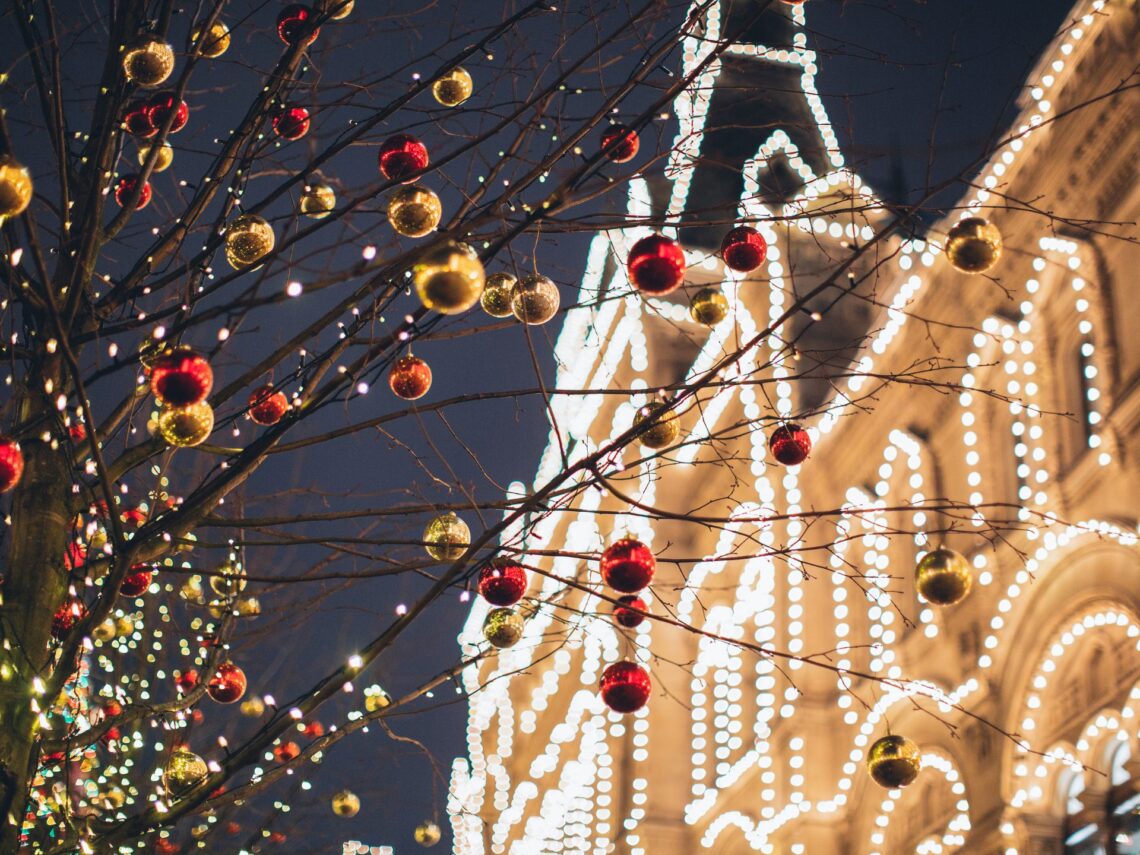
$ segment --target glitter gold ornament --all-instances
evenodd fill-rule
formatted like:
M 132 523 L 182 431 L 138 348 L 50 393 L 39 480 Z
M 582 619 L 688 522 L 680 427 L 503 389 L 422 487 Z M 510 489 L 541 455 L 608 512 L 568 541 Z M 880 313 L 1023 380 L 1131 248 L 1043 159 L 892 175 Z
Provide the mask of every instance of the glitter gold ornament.
M 370 712 L 375 712 L 388 707 L 391 703 L 391 699 L 387 692 L 379 686 L 375 685 L 364 689 L 365 699 L 365 709 Z
M 634 427 L 639 426 L 648 421 L 654 421 L 644 432 L 638 435 L 638 439 L 641 444 L 651 449 L 660 449 L 673 444 L 678 438 L 680 431 L 680 424 L 678 414 L 671 410 L 653 419 L 652 412 L 656 409 L 656 405 L 646 405 L 637 410 L 634 419 Z
M 436 845 L 441 839 L 441 831 L 438 825 L 431 821 L 426 821 L 417 826 L 414 832 L 414 838 L 417 843 L 425 847 L 430 847 Z
M 275 236 L 271 225 L 262 217 L 252 214 L 241 214 L 229 223 L 225 235 L 225 251 L 227 260 L 232 267 L 237 270 L 245 269 L 257 264 L 263 257 L 272 251 L 275 245 Z
M 239 597 L 234 606 L 235 613 L 240 617 L 255 617 L 261 615 L 261 605 L 259 599 L 254 596 Z
M 165 407 L 160 411 L 157 422 L 157 428 L 164 441 L 172 447 L 191 447 L 202 443 L 212 432 L 214 424 L 214 414 L 211 406 L 207 402 L 203 401 L 186 407 Z
M 336 203 L 335 191 L 330 185 L 320 182 L 305 185 L 299 203 L 299 207 L 302 214 L 314 219 L 322 219 L 334 210 Z
M 170 143 L 164 142 L 160 147 L 153 168 L 153 172 L 161 172 L 166 170 L 171 164 L 173 160 L 174 151 Z M 140 145 L 138 149 L 138 161 L 140 166 L 144 166 L 151 151 L 151 146 L 144 146 Z
M 231 40 L 230 32 L 225 23 L 216 20 L 209 28 L 203 38 L 200 26 L 192 31 L 192 39 L 203 57 L 210 58 L 216 58 L 222 55 L 228 50 Z
M 94 639 L 103 642 L 111 641 L 115 636 L 116 632 L 116 626 L 113 618 L 108 617 L 94 628 L 92 632 Z
M 529 325 L 540 325 L 546 323 L 557 313 L 560 303 L 560 294 L 557 285 L 549 278 L 536 273 L 525 276 L 515 285 L 511 295 L 512 312 L 518 320 Z
M 972 572 L 968 561 L 963 555 L 951 549 L 940 547 L 923 556 L 916 566 L 915 582 L 917 591 L 930 603 L 942 606 L 954 605 L 963 600 L 970 592 L 972 585 Z
M 98 796 L 96 802 L 102 809 L 110 811 L 118 810 L 125 804 L 126 796 L 123 790 L 116 787 L 112 787 Z
M 122 57 L 122 65 L 127 79 L 134 84 L 147 88 L 159 86 L 167 80 L 174 70 L 175 60 L 174 52 L 170 44 L 152 37 L 145 37 L 136 41 L 126 48 Z
M 163 784 L 168 791 L 176 796 L 186 793 L 208 776 L 209 770 L 204 760 L 196 754 L 185 748 L 176 748 L 172 753 L 164 768 L 163 777 Z
M 245 571 L 239 566 L 232 564 L 226 564 L 220 568 L 218 573 L 210 576 L 210 586 L 217 595 L 224 597 L 233 597 L 241 593 L 245 590 L 247 583 Z
M 728 316 L 729 306 L 727 298 L 719 288 L 710 286 L 699 290 L 691 299 L 689 309 L 690 315 L 695 322 L 707 327 L 714 327 Z
M 413 283 L 420 299 L 424 306 L 444 314 L 456 314 L 466 311 L 480 299 L 485 283 L 485 272 L 479 257 L 469 245 L 452 241 L 448 241 L 425 253 L 413 267 Z
M 866 761 L 867 772 L 873 780 L 883 788 L 894 789 L 905 787 L 914 781 L 921 770 L 922 762 L 920 749 L 914 742 L 904 736 L 892 734 L 878 739 L 869 749 Z
M 317 11 L 328 15 L 330 20 L 341 20 L 347 17 L 354 9 L 354 0 L 319 0 L 316 5 Z
M 31 177 L 27 169 L 7 155 L 0 155 L 0 217 L 17 216 L 26 210 L 33 196 L 33 186 Z
M 260 717 L 265 711 L 265 706 L 264 702 L 260 697 L 252 696 L 240 704 L 239 709 L 242 714 L 248 717 Z
M 962 272 L 971 274 L 984 273 L 993 267 L 1000 258 L 1003 246 L 1001 233 L 995 225 L 980 217 L 969 217 L 959 221 L 949 231 L 946 242 L 945 251 L 948 259 L 954 268 Z
M 406 237 L 417 238 L 426 236 L 437 228 L 442 216 L 442 207 L 440 199 L 432 190 L 416 184 L 399 187 L 390 195 L 387 207 L 387 219 L 397 233 Z
M 354 817 L 360 811 L 360 800 L 358 796 L 349 790 L 343 790 L 333 795 L 331 802 L 332 809 L 335 814 L 340 817 L 349 818 Z
M 445 107 L 455 107 L 466 101 L 471 95 L 473 91 L 473 81 L 471 75 L 461 67 L 455 67 L 437 80 L 432 85 L 432 93 L 438 103 Z
M 498 272 L 486 277 L 485 287 L 481 296 L 481 306 L 486 313 L 492 317 L 503 318 L 513 315 L 511 299 L 512 292 L 518 280 L 512 275 L 505 272 Z
M 424 529 L 422 539 L 425 543 L 425 549 L 432 558 L 442 561 L 453 561 L 461 557 L 470 544 L 471 534 L 468 525 L 453 512 L 447 512 L 432 519 Z
M 133 620 L 124 616 L 116 619 L 116 635 L 119 637 L 128 637 L 134 634 L 134 625 Z
M 202 577 L 198 575 L 192 575 L 180 587 L 179 592 L 180 596 L 185 600 L 192 603 L 199 603 L 203 602 L 204 596 L 204 589 L 202 583 Z

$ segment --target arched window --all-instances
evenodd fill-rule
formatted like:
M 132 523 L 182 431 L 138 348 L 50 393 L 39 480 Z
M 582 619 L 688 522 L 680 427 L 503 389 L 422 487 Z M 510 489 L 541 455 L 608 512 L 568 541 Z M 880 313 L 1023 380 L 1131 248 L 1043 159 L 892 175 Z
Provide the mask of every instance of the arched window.
M 1134 775 L 1135 765 L 1132 760 L 1129 744 L 1125 742 L 1119 745 L 1112 756 L 1110 779 L 1112 785 L 1109 818 L 1110 828 L 1109 843 L 1111 855 L 1140 855 L 1140 779 Z
M 1073 775 L 1065 782 L 1066 786 L 1065 796 L 1066 816 L 1063 831 L 1064 855 L 1108 855 L 1102 842 L 1103 834 L 1104 818 L 1099 811 L 1091 808 L 1082 799 L 1085 789 L 1084 776 L 1078 773 Z

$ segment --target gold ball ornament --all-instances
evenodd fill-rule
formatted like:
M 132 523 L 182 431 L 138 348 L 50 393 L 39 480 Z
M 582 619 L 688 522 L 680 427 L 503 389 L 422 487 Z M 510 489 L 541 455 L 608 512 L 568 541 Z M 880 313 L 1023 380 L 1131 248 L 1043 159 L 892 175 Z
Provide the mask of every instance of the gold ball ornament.
M 132 619 L 124 616 L 116 619 L 115 624 L 116 635 L 120 637 L 130 637 L 134 632 L 134 624 Z
M 898 789 L 911 784 L 917 777 L 922 768 L 921 752 L 917 744 L 903 736 L 891 734 L 878 739 L 869 749 L 866 762 L 868 774 L 879 785 L 888 789 Z
M 387 218 L 394 230 L 402 236 L 414 238 L 424 237 L 436 229 L 441 221 L 442 207 L 439 197 L 431 190 L 420 185 L 413 184 L 400 187 L 391 194 L 387 206 Z
M 241 567 L 231 564 L 227 564 L 220 568 L 218 574 L 210 576 L 210 586 L 217 595 L 224 597 L 233 597 L 241 593 L 245 590 L 247 582 L 245 572 Z
M 470 543 L 471 537 L 469 526 L 453 512 L 447 512 L 432 519 L 424 529 L 422 539 L 425 543 L 425 548 L 429 556 L 438 560 L 454 561 L 463 555 Z
M 190 790 L 208 776 L 209 772 L 206 762 L 198 755 L 184 748 L 178 748 L 173 751 L 165 766 L 163 774 L 163 784 L 168 791 L 175 795 L 180 795 Z
M 513 314 L 511 296 L 517 280 L 513 275 L 503 272 L 498 272 L 487 276 L 484 289 L 480 299 L 482 308 L 490 317 L 501 318 L 509 317 Z
M 198 46 L 202 56 L 208 58 L 216 58 L 222 55 L 228 50 L 231 40 L 230 32 L 225 23 L 216 20 L 209 28 L 203 38 L 201 28 L 195 28 L 192 32 L 192 40 Z
M 175 57 L 173 49 L 169 43 L 150 37 L 144 37 L 127 47 L 122 55 L 122 64 L 126 78 L 134 84 L 149 88 L 156 87 L 164 83 L 172 74 L 175 64 Z
M 27 169 L 7 155 L 0 155 L 0 217 L 16 216 L 24 212 L 30 203 L 33 195 L 33 186 L 31 176 Z
M 524 619 L 518 611 L 509 607 L 503 607 L 490 610 L 485 618 L 482 631 L 485 639 L 493 646 L 499 649 L 505 649 L 510 648 L 517 644 L 522 637 L 525 627 Z
M 669 411 L 657 417 L 651 426 L 638 436 L 639 442 L 646 447 L 654 450 L 664 448 L 676 442 L 680 433 L 680 422 L 677 413 L 673 411 Z M 647 405 L 640 408 L 636 413 L 634 419 L 634 426 L 638 426 L 653 418 L 652 413 L 655 407 L 651 405 Z
M 157 421 L 158 432 L 166 443 L 173 447 L 190 447 L 198 445 L 207 439 L 214 427 L 214 414 L 211 406 L 205 400 L 185 407 L 166 407 L 160 411 Z
M 327 14 L 330 20 L 341 20 L 347 17 L 354 10 L 354 0 L 321 0 L 316 5 L 317 11 L 323 14 Z
M 108 617 L 93 629 L 92 634 L 95 640 L 105 642 L 112 640 L 116 634 L 116 625 L 113 618 Z
M 334 189 L 330 185 L 320 182 L 316 182 L 312 184 L 306 184 L 300 198 L 299 205 L 301 213 L 313 219 L 321 219 L 327 216 L 334 210 L 336 203 L 336 197 Z
M 126 800 L 126 796 L 122 789 L 114 787 L 102 793 L 98 796 L 97 801 L 98 806 L 104 810 L 113 811 L 122 808 Z
M 255 617 L 261 615 L 261 605 L 258 598 L 254 596 L 240 597 L 234 605 L 234 610 L 239 617 Z
M 180 586 L 179 595 L 188 602 L 202 604 L 204 597 L 204 589 L 202 583 L 202 577 L 198 575 L 192 575 Z
M 225 251 L 227 260 L 233 269 L 240 270 L 254 266 L 266 255 L 272 251 L 275 245 L 275 236 L 271 225 L 262 217 L 251 214 L 241 214 L 229 223 L 225 235 Z
M 414 832 L 414 836 L 415 842 L 425 847 L 430 847 L 436 845 L 441 840 L 442 834 L 438 825 L 431 821 L 426 821 L 417 826 Z
M 954 605 L 962 601 L 970 592 L 973 579 L 970 564 L 964 556 L 954 550 L 943 547 L 939 547 L 923 556 L 916 566 L 915 577 L 916 589 L 926 600 L 935 605 L 944 606 Z
M 391 704 L 391 698 L 385 690 L 377 685 L 364 689 L 365 699 L 365 709 L 369 712 L 376 712 L 387 707 Z
M 343 790 L 333 795 L 331 802 L 332 809 L 335 814 L 340 817 L 349 818 L 356 816 L 360 809 L 361 805 L 359 797 L 349 790 Z
M 228 598 L 216 598 L 211 600 L 206 604 L 208 610 L 213 617 L 220 620 L 232 613 L 231 602 Z
M 455 107 L 466 101 L 473 94 L 473 81 L 471 75 L 461 67 L 456 67 L 435 81 L 432 86 L 432 93 L 438 103 L 445 107 Z
M 948 233 L 945 249 L 948 260 L 954 268 L 961 272 L 971 274 L 984 273 L 993 267 L 1001 257 L 1003 245 L 1000 229 L 982 217 L 968 217 L 955 224 Z
M 728 300 L 721 290 L 715 287 L 706 287 L 697 292 L 691 299 L 689 309 L 690 315 L 695 322 L 707 327 L 714 327 L 727 317 L 729 310 Z
M 546 323 L 557 313 L 560 303 L 560 295 L 557 285 L 548 277 L 537 274 L 531 274 L 523 277 L 516 285 L 511 296 L 512 312 L 519 321 L 529 325 L 540 325 Z
M 265 711 L 265 705 L 263 700 L 257 696 L 252 696 L 240 704 L 239 709 L 242 714 L 248 717 L 260 717 Z
M 485 285 L 485 272 L 479 257 L 468 244 L 449 241 L 427 252 L 413 267 L 413 283 L 418 296 L 425 307 L 448 315 L 462 313 L 479 301 Z
M 159 149 L 153 169 L 154 172 L 164 172 L 172 163 L 174 155 L 174 150 L 170 143 L 164 142 Z M 140 166 L 144 166 L 151 152 L 152 147 L 147 145 L 139 145 L 137 158 Z

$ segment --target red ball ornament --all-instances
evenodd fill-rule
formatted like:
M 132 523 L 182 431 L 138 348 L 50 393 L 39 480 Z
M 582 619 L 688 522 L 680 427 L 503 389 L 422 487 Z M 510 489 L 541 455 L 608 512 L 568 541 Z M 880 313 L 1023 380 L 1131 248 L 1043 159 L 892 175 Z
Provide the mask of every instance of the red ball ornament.
M 149 103 L 144 101 L 133 101 L 127 108 L 124 118 L 123 123 L 128 133 L 142 139 L 147 139 L 156 135 L 158 130 L 151 120 Z
M 284 843 L 287 839 L 286 834 L 279 832 L 274 832 L 270 834 L 268 839 L 270 843 L 279 844 Z
M 524 568 L 510 559 L 498 558 L 485 565 L 480 571 L 477 585 L 478 593 L 490 604 L 499 607 L 507 607 L 516 604 L 524 595 L 528 586 L 528 577 Z
M 82 422 L 74 422 L 69 427 L 69 436 L 72 441 L 78 443 L 84 441 L 87 437 L 87 432 L 85 424 Z
M 153 577 L 153 569 L 146 565 L 140 564 L 131 568 L 132 572 L 125 577 L 120 584 L 120 594 L 127 597 L 138 597 L 148 589 Z
M 189 116 L 189 108 L 186 102 L 176 98 L 174 92 L 160 92 L 150 99 L 147 108 L 148 119 L 155 130 L 160 130 L 173 112 L 174 117 L 168 133 L 176 133 L 186 126 Z
M 318 721 L 314 720 L 306 724 L 301 732 L 309 738 L 314 739 L 322 737 L 325 732 L 323 725 Z
M 425 145 L 415 137 L 405 134 L 397 134 L 384 141 L 381 145 L 378 156 L 379 170 L 386 179 L 409 183 L 415 180 L 415 174 L 426 168 L 429 163 L 428 151 Z
M 402 357 L 393 364 L 389 376 L 389 384 L 393 392 L 399 397 L 406 400 L 416 400 L 422 397 L 429 391 L 432 381 L 432 373 L 430 368 L 424 360 L 409 354 Z
M 272 386 L 267 385 L 253 391 L 248 399 L 249 413 L 251 420 L 260 425 L 268 426 L 273 425 L 280 421 L 289 408 L 288 400 L 283 392 L 274 390 Z
M 657 564 L 654 555 L 646 545 L 636 539 L 624 538 L 611 544 L 604 552 L 601 559 L 601 573 L 607 585 L 623 593 L 635 593 L 645 588 L 652 581 Z
M 769 439 L 769 448 L 773 456 L 777 461 L 786 466 L 793 466 L 801 464 L 811 452 L 812 444 L 807 431 L 798 425 L 793 424 L 779 426 L 771 435 Z
M 315 13 L 311 7 L 301 4 L 290 4 L 281 11 L 277 18 L 277 31 L 280 38 L 286 45 L 293 45 L 299 43 L 303 37 L 305 45 L 313 44 L 319 33 L 319 27 L 313 28 Z
M 627 126 L 618 124 L 610 126 L 603 134 L 601 140 L 602 149 L 606 157 L 616 163 L 624 163 L 634 159 L 639 149 L 639 138 L 637 132 Z
M 87 550 L 85 545 L 77 541 L 72 541 L 68 545 L 65 551 L 64 560 L 65 568 L 70 571 L 82 566 L 86 562 Z
M 224 704 L 234 703 L 242 698 L 247 688 L 247 679 L 242 669 L 230 662 L 220 664 L 214 675 L 207 684 L 207 693 L 214 701 Z
M 645 620 L 645 614 L 641 613 L 648 611 L 648 605 L 641 597 L 634 594 L 630 594 L 621 597 L 618 601 L 619 605 L 614 607 L 614 617 L 617 623 L 626 628 L 634 628 L 638 626 Z
M 86 614 L 86 608 L 83 602 L 76 599 L 67 601 L 57 609 L 53 616 L 51 628 L 51 635 L 57 640 L 61 640 Z
M 180 693 L 187 694 L 191 692 L 199 683 L 199 674 L 197 670 L 193 669 L 189 669 L 184 672 L 176 672 L 175 680 L 175 684 Z
M 159 838 L 155 843 L 154 850 L 157 855 L 177 855 L 180 851 L 180 847 L 173 841 L 168 838 Z
M 123 208 L 139 183 L 139 175 L 128 175 L 120 179 L 115 188 L 114 192 L 115 200 Z M 152 194 L 150 182 L 144 182 L 138 198 L 135 210 L 142 210 L 149 204 Z
M 296 743 L 290 741 L 275 746 L 273 750 L 273 754 L 278 763 L 286 763 L 297 758 L 300 754 L 300 748 Z
M 739 226 L 726 233 L 721 245 L 721 254 L 725 263 L 730 269 L 740 272 L 749 272 L 758 268 L 765 261 L 768 246 L 765 239 L 756 229 L 746 226 Z
M 136 507 L 137 508 L 126 509 L 121 512 L 120 519 L 126 528 L 133 531 L 137 530 L 145 524 L 147 517 L 146 513 L 142 508 Z
M 282 108 L 273 118 L 272 125 L 275 132 L 279 136 L 290 141 L 299 139 L 305 136 L 309 130 L 311 122 L 309 112 L 306 108 L 299 106 Z
M 199 403 L 207 397 L 213 385 L 213 373 L 207 359 L 187 347 L 178 347 L 164 354 L 154 363 L 150 378 L 150 386 L 153 394 L 163 404 L 174 407 L 184 407 Z
M 24 468 L 24 458 L 19 443 L 14 439 L 0 436 L 0 492 L 6 492 L 14 488 L 22 476 Z
M 603 700 L 610 709 L 620 713 L 632 713 L 643 707 L 648 700 L 652 689 L 651 679 L 647 671 L 635 662 L 623 661 L 609 665 L 604 671 L 600 680 L 600 690 Z
M 683 281 L 686 266 L 683 248 L 675 241 L 658 233 L 638 240 L 631 250 L 627 262 L 627 268 L 630 281 L 641 292 L 651 295 L 665 295 L 675 290 Z

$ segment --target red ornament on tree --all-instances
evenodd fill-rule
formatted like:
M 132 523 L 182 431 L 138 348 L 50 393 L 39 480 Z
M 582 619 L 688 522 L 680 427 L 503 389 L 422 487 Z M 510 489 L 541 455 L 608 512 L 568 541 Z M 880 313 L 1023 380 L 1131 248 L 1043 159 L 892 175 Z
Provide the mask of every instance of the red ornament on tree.
M 660 234 L 654 234 L 637 241 L 631 250 L 627 262 L 627 268 L 630 281 L 639 291 L 651 295 L 665 295 L 675 290 L 683 281 L 686 266 L 683 250 L 677 242 Z
M 610 709 L 620 713 L 630 713 L 636 711 L 645 705 L 651 693 L 652 685 L 649 673 L 641 666 L 629 660 L 610 664 L 604 671 L 600 680 L 600 689 L 603 700 Z
M 71 541 L 65 550 L 64 559 L 65 568 L 70 571 L 82 566 L 86 560 L 87 552 L 85 545 L 77 541 Z
M 750 272 L 759 267 L 765 260 L 768 246 L 765 239 L 756 229 L 746 226 L 739 226 L 726 233 L 721 245 L 721 254 L 725 263 L 730 269 L 740 272 Z
M 175 672 L 175 684 L 180 693 L 187 694 L 193 690 L 199 684 L 199 674 L 197 670 L 193 669 L 189 669 L 184 672 Z
M 769 449 L 777 461 L 786 466 L 793 466 L 801 464 L 811 452 L 812 444 L 807 431 L 798 425 L 793 424 L 779 426 L 771 435 L 769 439 Z
M 242 698 L 247 688 L 247 679 L 242 669 L 231 662 L 225 662 L 220 665 L 214 675 L 207 684 L 207 693 L 214 701 L 224 704 L 234 703 Z
M 177 855 L 180 851 L 180 847 L 173 841 L 168 838 L 160 838 L 156 840 L 154 848 L 156 855 Z
M 155 362 L 151 371 L 150 382 L 152 393 L 163 404 L 174 407 L 184 407 L 199 403 L 207 397 L 213 385 L 213 372 L 207 360 L 188 347 L 178 347 L 166 353 Z
M 253 391 L 248 399 L 249 413 L 251 420 L 260 425 L 268 426 L 273 425 L 280 421 L 288 409 L 288 400 L 283 392 L 274 390 L 272 386 L 266 385 Z
M 116 201 L 120 207 L 125 207 L 126 203 L 139 183 L 139 175 L 128 175 L 120 179 L 115 188 L 114 195 Z M 144 182 L 138 198 L 135 210 L 142 210 L 149 204 L 152 194 L 150 182 Z
M 654 555 L 645 544 L 633 538 L 623 538 L 610 545 L 604 552 L 601 559 L 601 573 L 607 585 L 623 593 L 635 593 L 645 588 L 650 582 L 655 574 L 656 562 Z
M 301 4 L 290 4 L 281 11 L 277 18 L 277 31 L 281 40 L 288 45 L 297 44 L 303 37 L 306 45 L 312 44 L 316 39 L 319 33 L 319 27 L 313 28 L 315 13 L 311 7 Z
M 379 170 L 384 177 L 390 180 L 410 183 L 415 180 L 415 174 L 426 168 L 430 162 L 427 147 L 415 137 L 405 134 L 397 134 L 384 141 L 381 145 L 378 156 Z
M 602 149 L 606 157 L 616 163 L 624 163 L 634 159 L 639 149 L 639 138 L 637 132 L 624 125 L 617 124 L 610 127 L 604 132 L 601 141 Z
M 614 607 L 614 618 L 622 626 L 628 628 L 634 628 L 640 625 L 645 619 L 645 615 L 640 612 L 648 612 L 648 605 L 641 597 L 634 594 L 630 594 L 620 597 L 617 603 L 621 604 Z
M 296 140 L 305 136 L 310 128 L 310 114 L 306 108 L 299 106 L 285 107 L 275 114 L 272 123 L 274 131 L 281 137 L 287 140 Z
M 315 720 L 307 723 L 301 732 L 310 739 L 316 739 L 321 737 L 324 735 L 325 731 L 322 724 L 318 721 Z
M 87 437 L 86 425 L 82 422 L 74 422 L 69 427 L 69 436 L 72 441 L 78 443 L 84 441 Z
M 120 520 L 128 530 L 135 531 L 142 527 L 145 523 L 147 518 L 146 512 L 140 507 L 125 509 L 120 513 Z
M 300 754 L 300 748 L 296 743 L 290 741 L 275 746 L 273 750 L 273 754 L 276 760 L 280 763 L 286 763 L 297 758 Z
M 141 595 L 148 589 L 153 577 L 153 569 L 146 565 L 140 564 L 131 568 L 132 572 L 123 579 L 120 585 L 120 593 L 127 597 L 135 597 Z
M 16 440 L 6 437 L 0 437 L 0 492 L 6 492 L 14 488 L 22 476 L 24 468 L 24 458 L 19 444 Z
M 160 92 L 150 99 L 147 108 L 147 114 L 150 122 L 154 129 L 160 130 L 172 112 L 174 116 L 169 133 L 176 133 L 186 126 L 189 116 L 189 108 L 186 102 L 176 98 L 174 92 Z
M 141 139 L 145 139 L 155 136 L 159 130 L 150 119 L 150 103 L 143 101 L 134 101 L 127 107 L 123 123 L 128 133 Z
M 528 586 L 528 577 L 524 568 L 510 559 L 504 558 L 496 558 L 481 569 L 477 583 L 478 593 L 491 605 L 502 607 L 512 606 L 523 597 Z
M 393 364 L 389 376 L 389 383 L 392 390 L 398 397 L 407 400 L 416 400 L 422 397 L 429 391 L 432 381 L 432 371 L 426 362 L 419 358 L 409 354 L 402 357 Z
M 74 625 L 86 616 L 86 608 L 83 602 L 76 599 L 67 601 L 57 609 L 53 616 L 51 628 L 51 635 L 57 640 L 61 640 Z

